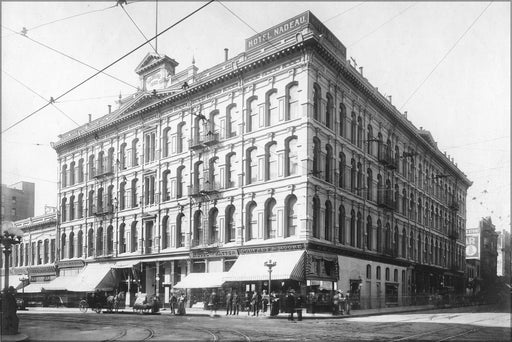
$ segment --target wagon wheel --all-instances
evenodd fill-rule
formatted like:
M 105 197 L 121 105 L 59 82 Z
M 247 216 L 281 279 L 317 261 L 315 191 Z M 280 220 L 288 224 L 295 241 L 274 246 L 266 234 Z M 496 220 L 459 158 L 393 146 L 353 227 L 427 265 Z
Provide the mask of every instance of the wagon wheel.
M 79 310 L 83 313 L 87 312 L 88 308 L 88 304 L 86 300 L 81 300 L 79 303 Z
M 100 313 L 102 312 L 102 305 L 100 304 L 96 304 L 95 308 L 94 306 L 94 311 L 99 314 Z

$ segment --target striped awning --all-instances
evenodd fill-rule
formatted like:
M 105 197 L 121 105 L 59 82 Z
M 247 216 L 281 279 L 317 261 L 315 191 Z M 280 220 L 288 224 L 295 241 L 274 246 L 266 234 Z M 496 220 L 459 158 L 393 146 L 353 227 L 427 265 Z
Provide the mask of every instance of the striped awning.
M 263 264 L 270 260 L 277 264 L 272 268 L 271 279 L 276 280 L 282 280 L 291 279 L 299 281 L 304 281 L 304 250 L 294 251 L 278 252 L 254 254 L 246 254 L 240 255 L 229 271 L 224 279 L 226 281 L 263 281 L 269 279 L 269 268 Z
M 174 286 L 174 288 L 192 289 L 195 288 L 216 288 L 221 287 L 224 282 L 224 278 L 228 272 L 212 272 L 210 273 L 191 273 L 187 275 L 187 276 Z
M 88 264 L 81 272 L 76 275 L 70 276 L 61 276 L 46 284 L 38 284 L 46 291 L 57 291 L 86 292 L 92 292 L 96 290 L 109 291 L 115 287 L 115 279 L 111 270 L 112 264 Z
M 115 264 L 111 265 L 111 268 L 116 269 L 131 268 L 141 262 L 141 260 L 137 259 L 133 260 L 129 260 L 117 261 Z

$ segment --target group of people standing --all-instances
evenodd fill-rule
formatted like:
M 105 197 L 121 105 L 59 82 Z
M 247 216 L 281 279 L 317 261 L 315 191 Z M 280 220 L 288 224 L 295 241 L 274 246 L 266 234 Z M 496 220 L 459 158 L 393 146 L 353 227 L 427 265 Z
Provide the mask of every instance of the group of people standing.
M 186 314 L 185 305 L 186 301 L 186 297 L 185 294 L 181 293 L 176 293 L 172 292 L 170 298 L 169 297 L 169 302 L 171 310 L 171 314 L 176 315 L 184 315 Z
M 347 293 L 346 295 L 340 290 L 339 290 L 334 293 L 332 303 L 332 314 L 335 315 L 343 315 L 346 313 L 348 316 L 350 313 L 350 306 L 351 308 L 349 296 Z

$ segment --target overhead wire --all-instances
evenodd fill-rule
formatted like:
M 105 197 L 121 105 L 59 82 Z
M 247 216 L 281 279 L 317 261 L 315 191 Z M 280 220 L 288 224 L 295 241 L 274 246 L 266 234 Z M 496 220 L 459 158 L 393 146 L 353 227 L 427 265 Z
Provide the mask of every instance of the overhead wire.
M 63 97 L 102 72 L 131 54 L 166 32 L 190 17 L 212 3 L 212 2 L 216 0 L 210 0 L 205 4 L 196 9 L 179 20 L 170 26 L 159 33 L 149 40 L 139 45 L 103 68 L 96 73 L 87 78 L 63 93 L 55 98 L 54 99 L 55 101 Z M 48 102 L 47 104 L 37 109 L 5 129 L 1 132 L 4 133 L 11 129 L 43 109 L 50 105 Z
M 2 72 L 15 81 L 30 91 L 34 94 L 41 98 L 45 101 L 47 101 L 49 100 L 43 97 L 43 96 L 36 92 L 25 84 L 14 77 L 2 69 Z M 52 106 L 56 109 L 62 114 L 74 123 L 79 127 L 81 125 L 78 123 L 72 118 L 59 108 L 50 100 L 50 102 L 52 102 Z
M 467 33 L 475 24 L 479 19 L 492 4 L 492 0 L 479 14 L 467 28 L 463 33 L 455 42 L 439 61 L 424 79 L 418 86 L 411 94 L 400 108 L 399 111 L 404 107 L 423 85 L 435 71 L 439 66 L 442 63 L 458 44 Z
M 24 34 L 15 32 L 17 34 L 28 39 L 33 42 L 46 48 L 57 53 L 74 61 L 90 68 L 96 71 L 100 70 L 84 62 L 79 60 L 76 58 L 66 54 L 58 50 L 38 41 Z M 135 89 L 139 89 L 137 87 L 116 77 L 105 72 L 102 72 L 103 74 L 112 78 L 118 81 Z M 9 28 L 2 25 L 2 27 L 14 32 L 13 30 Z
M 49 22 L 37 25 L 32 27 L 26 28 L 24 26 L 25 32 L 32 31 L 41 27 L 42 27 L 55 23 L 63 21 L 69 19 L 74 18 L 88 14 L 98 12 L 104 11 L 110 9 L 116 6 L 117 5 L 113 5 L 102 9 L 93 10 L 77 14 Z M 12 36 L 14 36 L 14 34 L 15 33 L 4 36 L 2 36 L 2 38 L 6 38 Z
M 125 13 L 131 21 L 135 26 L 139 32 L 144 38 L 147 42 L 148 40 L 148 39 L 136 23 L 127 11 L 123 5 L 121 5 L 121 7 Z M 153 50 L 154 50 L 157 55 L 158 53 L 154 46 L 150 43 L 149 44 Z
M 324 21 L 324 23 L 326 23 L 348 12 L 368 2 L 368 0 L 366 0 L 342 12 L 337 14 L 332 17 L 329 18 Z

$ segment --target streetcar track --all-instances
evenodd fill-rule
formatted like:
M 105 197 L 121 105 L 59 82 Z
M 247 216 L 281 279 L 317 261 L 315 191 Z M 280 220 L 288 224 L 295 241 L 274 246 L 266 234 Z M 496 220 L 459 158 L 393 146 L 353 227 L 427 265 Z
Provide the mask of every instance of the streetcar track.
M 447 341 L 453 338 L 465 335 L 478 331 L 480 329 L 470 329 L 458 334 L 443 338 L 444 339 L 438 340 L 436 342 Z
M 127 329 L 124 329 L 121 333 L 114 337 L 110 339 L 104 340 L 101 342 L 107 342 L 114 341 L 118 340 L 123 337 L 126 336 L 127 332 Z
M 149 328 L 145 328 L 143 329 L 149 332 L 148 336 L 141 340 L 142 341 L 146 341 L 150 339 L 155 335 L 155 331 L 153 329 Z
M 239 331 L 235 330 L 228 330 L 226 331 L 231 331 L 235 333 L 243 336 L 247 342 L 250 342 L 251 340 L 248 336 L 244 334 Z
M 392 340 L 395 342 L 398 341 L 403 341 L 415 338 L 426 335 L 432 334 L 434 332 L 430 331 L 428 332 L 426 332 L 407 336 L 397 339 Z M 446 330 L 453 329 L 452 327 L 448 327 L 448 328 L 441 329 L 434 331 L 437 332 L 438 332 Z

